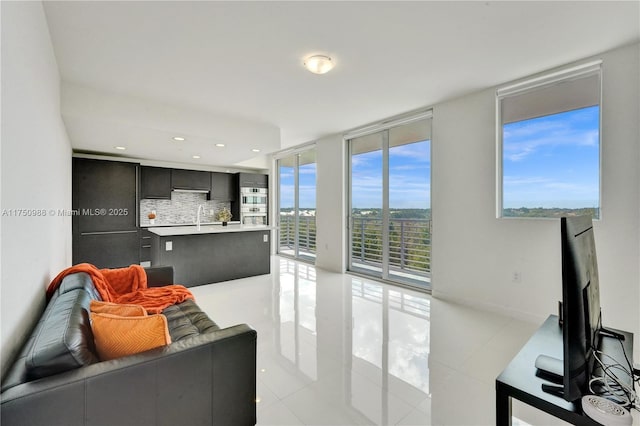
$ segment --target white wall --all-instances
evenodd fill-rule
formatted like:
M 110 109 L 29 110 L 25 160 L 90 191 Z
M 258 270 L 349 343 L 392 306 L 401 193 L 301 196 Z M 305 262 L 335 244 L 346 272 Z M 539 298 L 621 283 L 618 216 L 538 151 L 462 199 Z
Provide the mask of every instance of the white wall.
M 495 87 L 475 94 L 443 103 L 434 107 L 433 132 L 432 197 L 434 234 L 433 239 L 433 295 L 538 321 L 557 311 L 557 301 L 561 299 L 561 278 L 559 221 L 540 219 L 495 219 L 496 194 Z M 636 334 L 636 347 L 640 347 L 640 319 L 638 305 L 640 294 L 640 272 L 638 264 L 640 257 L 640 177 L 638 160 L 640 155 L 639 100 L 639 48 L 638 44 L 598 55 L 603 61 L 602 142 L 602 186 L 601 205 L 602 219 L 594 224 L 600 275 L 602 308 L 605 325 L 632 331 Z M 513 283 L 510 277 L 515 270 L 522 273 L 522 283 Z M 635 359 L 640 359 L 640 351 L 636 351 Z
M 561 299 L 561 275 L 559 221 L 547 219 L 496 219 L 496 172 L 495 87 L 433 106 L 432 197 L 434 231 L 432 273 L 433 295 L 539 323 L 550 314 L 557 312 L 557 301 Z M 636 334 L 636 347 L 640 347 L 640 313 L 637 308 L 640 297 L 640 118 L 639 58 L 640 46 L 636 44 L 599 55 L 603 59 L 602 144 L 602 219 L 595 222 L 604 321 L 606 326 L 630 330 Z M 317 141 L 318 180 L 317 197 L 318 250 L 316 266 L 338 272 L 346 270 L 345 215 L 345 156 L 343 138 L 338 134 Z M 512 272 L 520 272 L 522 279 L 520 283 L 512 283 Z M 636 360 L 640 359 L 640 351 L 635 351 Z
M 3 212 L 13 209 L 45 209 L 44 217 L 2 216 L 1 267 L 0 295 L 1 299 L 1 374 L 5 373 L 27 330 L 31 328 L 43 305 L 45 287 L 58 272 L 71 264 L 71 219 L 67 217 L 51 214 L 48 210 L 71 209 L 71 148 L 60 114 L 60 78 L 41 2 L 2 2 L 2 85 L 1 208 Z

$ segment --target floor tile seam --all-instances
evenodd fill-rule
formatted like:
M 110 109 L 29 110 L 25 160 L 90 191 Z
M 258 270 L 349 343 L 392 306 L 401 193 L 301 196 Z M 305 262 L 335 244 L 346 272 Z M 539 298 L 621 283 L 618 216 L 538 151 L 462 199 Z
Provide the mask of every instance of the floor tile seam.
M 416 407 L 414 410 L 410 411 L 404 416 L 401 419 L 394 423 L 394 426 L 401 426 L 403 425 L 403 421 L 416 411 L 420 411 L 420 413 L 424 414 L 429 416 L 429 413 L 425 413 L 424 411 L 418 410 Z M 419 425 L 414 425 L 417 426 Z
M 301 419 L 286 406 L 282 400 L 277 401 L 292 417 L 298 421 L 299 425 L 306 426 L 307 426 Z M 257 426 L 283 426 L 279 424 L 272 424 L 260 423 L 260 419 L 258 417 L 257 422 Z M 275 409 L 276 403 L 271 404 L 271 409 Z
M 309 385 L 307 384 L 306 383 L 303 387 L 294 389 L 294 390 L 287 394 L 282 396 L 279 395 L 278 389 L 276 389 L 268 384 L 268 382 L 260 378 L 258 378 L 259 382 L 260 380 L 264 386 L 275 396 L 278 401 L 282 402 L 283 399 L 286 398 L 292 394 L 305 387 Z
M 446 362 L 436 359 L 433 361 L 437 361 L 446 366 L 463 374 L 467 374 L 463 370 L 465 365 L 474 358 L 475 355 L 481 350 L 487 347 L 490 342 L 494 339 L 498 337 L 501 331 L 506 329 L 512 322 L 514 320 L 509 319 L 496 332 L 492 333 L 490 337 L 486 340 L 484 340 L 480 343 L 471 348 L 468 352 L 468 355 L 463 358 L 458 365 L 452 365 Z
M 424 398 L 420 399 L 420 401 L 416 403 L 413 403 L 409 400 L 408 400 L 397 392 L 394 391 L 390 389 L 387 390 L 388 393 L 393 395 L 404 402 L 416 409 L 420 410 L 419 405 L 423 403 L 426 399 L 430 399 L 429 394 L 426 394 L 414 386 L 408 383 L 403 381 L 407 386 L 411 386 L 412 390 L 412 391 L 419 392 L 424 394 Z M 399 379 L 397 380 L 401 380 L 403 379 Z
M 396 397 L 404 403 L 408 405 L 411 409 L 407 414 L 408 415 L 413 411 L 418 411 L 426 415 L 430 415 L 431 414 L 423 410 L 418 406 L 426 400 L 421 400 L 419 404 L 414 404 L 410 402 L 405 399 L 400 397 L 396 394 L 392 392 L 387 392 L 390 394 Z M 426 399 L 431 399 L 431 397 L 426 397 Z
M 409 405 L 413 407 L 413 408 L 426 414 L 429 414 L 420 408 L 420 405 L 424 402 L 429 399 L 431 399 L 431 396 L 429 396 L 426 394 L 425 393 L 425 398 L 420 400 L 421 401 L 415 404 L 408 401 L 404 399 L 402 400 L 405 402 Z M 397 396 L 399 396 L 398 395 L 392 392 L 389 392 Z
M 357 408 L 352 406 L 346 406 L 343 408 L 348 409 L 343 412 L 346 416 L 351 417 L 353 416 L 355 411 L 356 416 L 362 417 L 367 419 L 366 423 L 362 421 L 358 421 L 355 423 L 349 423 L 348 426 L 355 425 L 376 425 L 377 423 L 369 421 L 369 419 L 366 414 L 361 411 Z M 302 423 L 306 425 L 321 426 L 331 426 L 335 425 L 339 426 L 348 425 L 344 423 L 331 423 L 321 424 L 316 422 L 308 424 Z M 331 405 L 329 400 L 321 394 L 322 398 L 322 402 Z M 283 405 L 288 408 L 287 406 L 288 402 L 283 400 Z M 287 399 L 291 398 L 295 395 L 293 393 L 287 397 Z M 300 392 L 304 391 L 304 389 L 299 389 Z M 312 392 L 315 391 L 312 389 L 308 389 Z M 348 410 L 354 411 L 350 413 Z M 409 413 L 412 411 L 410 409 Z M 297 393 L 298 391 L 294 392 Z
M 295 418 L 299 420 L 300 424 L 305 425 L 309 425 L 301 419 L 289 408 L 288 403 L 294 396 L 300 392 L 307 390 L 313 393 L 315 391 L 311 387 L 313 384 L 318 382 L 313 382 L 305 386 L 292 392 L 280 400 L 282 404 Z M 327 402 L 326 401 L 323 397 L 323 402 Z M 292 403 L 292 401 L 291 404 L 296 405 Z
M 275 395 L 279 398 L 279 400 L 283 401 L 287 398 L 298 392 L 311 387 L 314 383 L 318 383 L 315 381 L 308 379 L 310 380 L 304 380 L 299 382 L 300 386 L 296 386 L 296 388 L 285 394 L 284 394 L 280 397 L 278 394 L 276 390 L 272 390 Z M 272 389 L 271 387 L 268 389 Z
M 257 377 L 257 381 L 264 387 L 273 395 L 275 399 L 271 402 L 264 405 L 262 400 L 256 404 L 261 404 L 260 407 L 261 409 L 265 409 L 279 402 L 281 402 L 281 400 L 273 391 L 262 379 L 258 378 Z M 258 386 L 256 386 L 256 390 L 257 396 L 258 397 L 262 396 L 257 392 Z
M 490 383 L 485 382 L 475 377 L 463 372 L 456 371 L 456 373 L 457 373 L 463 376 L 467 379 L 472 381 L 476 383 L 475 384 L 483 386 L 488 386 L 493 387 L 495 383 L 495 381 L 491 381 Z
M 486 348 L 491 346 L 495 341 L 501 337 L 503 331 L 504 331 L 513 325 L 513 319 L 510 319 L 507 324 L 503 327 L 488 340 L 475 351 L 476 356 L 480 351 Z M 485 379 L 469 373 L 467 367 L 470 361 L 473 360 L 473 356 L 470 356 L 461 363 L 461 368 L 460 372 L 474 378 L 483 383 L 491 385 L 495 383 L 495 378 L 487 381 Z
M 380 388 L 381 390 L 386 392 L 409 406 L 414 409 L 420 409 L 418 405 L 430 397 L 425 395 L 425 399 L 421 399 L 419 403 L 415 404 L 409 401 L 404 397 L 396 392 L 390 389 L 385 389 L 382 385 L 377 383 L 364 374 L 356 370 L 352 370 L 353 373 L 357 374 L 364 379 L 375 386 Z M 417 388 L 413 387 L 419 392 L 421 392 Z

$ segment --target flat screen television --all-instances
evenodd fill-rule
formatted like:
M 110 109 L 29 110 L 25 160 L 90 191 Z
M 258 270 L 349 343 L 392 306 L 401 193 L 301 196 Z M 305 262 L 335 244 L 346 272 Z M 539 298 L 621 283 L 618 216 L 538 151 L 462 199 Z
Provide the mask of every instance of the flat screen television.
M 595 243 L 592 220 L 590 216 L 561 217 L 562 290 L 562 300 L 560 312 L 560 322 L 562 326 L 563 344 L 563 359 L 561 360 L 542 354 L 536 360 L 537 374 L 560 385 L 542 384 L 542 390 L 560 396 L 569 402 L 575 401 L 588 393 L 588 385 L 594 371 L 595 356 L 594 351 L 600 348 L 602 336 L 609 336 L 624 340 L 624 336 L 618 333 L 604 328 L 602 324 L 599 290 L 599 282 Z
M 575 401 L 587 393 L 588 385 L 593 370 L 594 360 L 593 349 L 599 347 L 600 329 L 602 328 L 599 289 L 598 269 L 592 220 L 590 216 L 561 217 L 562 288 L 563 368 L 562 397 L 568 401 Z

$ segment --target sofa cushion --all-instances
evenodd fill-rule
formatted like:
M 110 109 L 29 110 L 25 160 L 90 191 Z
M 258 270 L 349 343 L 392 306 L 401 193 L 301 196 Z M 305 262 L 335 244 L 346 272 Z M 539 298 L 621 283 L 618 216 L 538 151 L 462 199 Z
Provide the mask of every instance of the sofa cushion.
M 93 297 L 83 289 L 75 289 L 60 294 L 49 302 L 33 333 L 33 342 L 27 353 L 25 361 L 28 379 L 36 379 L 97 362 L 88 312 L 88 306 Z
M 122 316 L 103 313 L 91 313 L 91 319 L 96 348 L 100 359 L 104 361 L 134 354 L 170 344 L 171 340 L 168 330 L 166 317 L 161 314 L 142 316 Z
M 93 313 L 105 313 L 114 315 L 125 316 L 147 316 L 147 312 L 141 305 L 129 304 L 121 304 L 117 303 L 92 300 L 90 304 L 90 311 Z
M 193 300 L 189 299 L 181 303 L 165 308 L 162 313 L 166 316 L 172 341 L 177 341 L 204 333 L 215 331 L 220 329 L 217 324 L 206 315 Z

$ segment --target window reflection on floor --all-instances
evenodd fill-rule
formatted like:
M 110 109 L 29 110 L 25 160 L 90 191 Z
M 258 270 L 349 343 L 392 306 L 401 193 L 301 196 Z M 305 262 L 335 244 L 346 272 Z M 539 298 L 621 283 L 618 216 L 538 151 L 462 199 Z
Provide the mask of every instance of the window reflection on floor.
M 316 284 L 315 267 L 283 259 L 279 262 L 281 267 L 279 296 L 280 346 L 280 354 L 291 362 L 311 380 L 317 380 L 316 333 L 316 320 L 315 316 L 316 298 Z
M 276 255 L 272 259 L 272 274 L 191 288 L 199 304 L 222 328 L 246 322 L 258 331 L 257 364 L 258 425 L 336 425 L 381 424 L 394 425 L 495 424 L 495 378 L 533 333 L 539 325 L 453 303 L 414 291 L 347 274 L 334 273 Z M 515 403 L 513 407 L 514 424 L 551 424 L 555 424 L 549 416 Z M 460 404 L 460 394 L 465 394 L 464 410 Z
M 428 296 L 368 280 L 350 277 L 347 285 L 340 288 L 318 287 L 315 267 L 280 257 L 277 295 L 277 347 L 282 358 L 306 380 L 322 381 L 318 374 L 318 329 L 331 330 L 343 330 L 343 334 L 333 333 L 322 333 L 323 347 L 337 348 L 334 353 L 348 355 L 336 360 L 335 365 L 344 365 L 340 369 L 342 378 L 335 379 L 344 386 L 342 396 L 346 417 L 379 424 L 395 423 L 399 412 L 405 413 L 410 404 L 418 404 L 429 397 L 429 374 L 428 367 L 430 302 Z M 322 304 L 323 292 L 332 292 L 323 298 L 332 301 L 330 305 Z M 341 292 L 342 303 L 335 303 L 335 291 Z
M 425 297 L 418 297 L 406 294 L 401 290 L 392 290 L 389 286 L 368 281 L 352 279 L 352 307 L 353 323 L 352 346 L 351 402 L 354 407 L 372 421 L 379 424 L 393 423 L 394 407 L 401 401 L 391 401 L 395 395 L 403 398 L 409 395 L 418 402 L 425 399 L 429 393 L 428 353 L 429 349 L 429 300 Z M 379 400 L 381 404 L 371 404 L 372 400 Z

